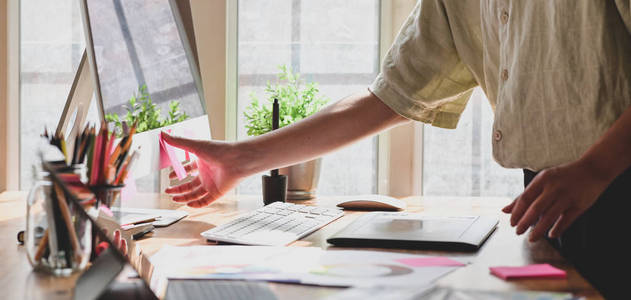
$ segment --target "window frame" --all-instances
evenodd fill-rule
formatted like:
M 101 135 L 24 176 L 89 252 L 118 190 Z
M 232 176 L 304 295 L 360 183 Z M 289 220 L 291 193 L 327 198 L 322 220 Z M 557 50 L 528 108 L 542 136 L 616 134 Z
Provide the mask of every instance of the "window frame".
M 417 195 L 422 195 L 423 145 L 423 124 L 418 122 L 410 122 L 379 134 L 378 163 L 378 193 L 398 197 Z M 387 1 L 381 0 L 380 43 L 380 65 L 382 64 L 391 45 L 394 41 L 401 27 L 416 4 L 415 0 L 397 0 Z
M 377 148 L 377 193 L 400 197 L 415 195 L 420 195 L 422 188 L 422 131 L 423 125 L 410 123 L 387 131 L 378 135 Z M 225 136 L 226 140 L 236 140 L 237 134 L 238 50 L 238 1 L 226 0 L 226 64 L 225 73 L 226 83 L 224 119 Z M 398 0 L 388 1 L 380 0 L 379 55 L 381 64 L 401 25 L 405 20 L 416 3 L 416 0 Z M 216 132 L 214 127 L 211 132 Z M 207 94 L 207 99 L 211 99 Z
M 7 191 L 14 191 L 19 189 L 19 176 L 15 176 L 20 172 L 19 157 L 19 142 L 20 138 L 19 131 L 19 65 L 20 61 L 19 44 L 20 39 L 19 24 L 19 0 L 0 0 L 0 20 L 5 20 L 5 22 L 0 22 L 0 95 L 0 192 Z

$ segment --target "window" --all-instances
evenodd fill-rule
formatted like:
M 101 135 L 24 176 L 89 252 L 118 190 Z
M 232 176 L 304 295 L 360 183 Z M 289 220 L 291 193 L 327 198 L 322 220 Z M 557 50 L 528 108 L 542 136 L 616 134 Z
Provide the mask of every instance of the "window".
M 441 129 L 425 124 L 423 144 L 424 153 L 423 170 L 423 194 L 430 196 L 503 196 L 516 197 L 523 189 L 523 175 L 520 169 L 506 169 L 498 165 L 492 158 L 491 140 L 493 113 L 486 97 L 480 88 L 476 88 L 460 120 L 457 129 L 453 130 Z
M 303 79 L 319 83 L 321 92 L 334 101 L 366 88 L 377 75 L 379 68 L 381 41 L 388 41 L 391 30 L 393 37 L 413 6 L 414 0 L 387 2 L 376 0 L 334 1 L 278 0 L 272 1 L 238 0 L 237 5 L 236 48 L 236 56 L 237 78 L 236 112 L 226 118 L 236 129 L 236 138 L 247 139 L 243 113 L 250 101 L 249 94 L 255 92 L 261 99 L 266 82 L 275 82 L 279 65 L 284 65 L 301 74 Z M 43 128 L 55 129 L 84 48 L 83 30 L 78 1 L 74 0 L 31 0 L 21 1 L 20 22 L 20 79 L 20 189 L 29 189 L 32 182 L 32 165 L 36 160 L 36 148 Z M 494 162 L 491 155 L 491 140 L 492 112 L 481 90 L 476 88 L 456 130 L 448 130 L 425 126 L 422 139 L 417 142 L 415 153 L 422 153 L 423 160 L 422 193 L 426 195 L 493 196 L 516 196 L 522 189 L 522 171 L 504 169 Z M 378 160 L 378 137 L 372 137 L 324 157 L 321 176 L 317 194 L 323 195 L 365 194 L 377 192 Z M 247 179 L 239 186 L 238 192 L 244 194 L 260 194 L 260 174 Z M 380 21 L 381 7 L 390 6 L 393 11 L 391 20 Z M 411 141 L 413 133 L 396 144 L 415 147 Z M 94 104 L 88 116 L 88 120 L 98 120 Z M 390 148 L 391 156 L 396 156 L 400 149 Z M 411 179 L 406 185 L 415 185 Z
M 45 127 L 54 132 L 62 112 L 67 96 L 84 49 L 84 39 L 78 0 L 59 0 L 55 1 L 41 0 L 20 1 L 20 117 L 20 189 L 29 190 L 33 180 L 32 165 L 38 161 L 37 152 L 40 137 Z M 90 111 L 88 119 L 93 120 L 98 120 L 94 104 Z
M 333 102 L 353 93 L 366 89 L 379 72 L 379 10 L 380 4 L 378 0 L 324 1 L 285 0 L 273 1 L 240 0 L 238 6 L 238 78 L 237 139 L 247 138 L 244 122 L 243 112 L 250 102 L 249 94 L 255 92 L 263 99 L 263 90 L 267 82 L 275 82 L 279 65 L 285 65 L 301 75 L 304 80 L 318 82 L 321 92 Z M 333 194 L 338 195 L 375 193 L 377 188 L 377 137 L 367 139 L 324 157 L 321 176 L 317 191 L 319 195 Z M 240 194 L 260 194 L 260 174 L 245 180 L 238 188 Z

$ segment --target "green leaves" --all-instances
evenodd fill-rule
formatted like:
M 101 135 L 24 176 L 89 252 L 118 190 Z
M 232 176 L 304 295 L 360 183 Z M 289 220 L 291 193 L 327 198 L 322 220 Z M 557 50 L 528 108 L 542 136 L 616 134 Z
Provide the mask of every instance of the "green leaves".
M 169 110 L 167 118 L 162 118 L 160 109 L 152 102 L 151 97 L 147 91 L 146 84 L 138 87 L 138 94 L 133 95 L 129 101 L 129 105 L 123 106 L 127 111 L 124 120 L 130 126 L 136 122 L 138 122 L 136 133 L 138 133 L 174 124 L 190 118 L 186 113 L 180 111 L 179 101 L 172 101 L 168 104 Z M 107 114 L 104 119 L 108 122 L 114 122 L 119 137 L 123 133 L 122 122 L 117 114 Z
M 179 101 L 171 101 L 169 104 L 169 110 L 168 117 L 164 126 L 180 122 L 186 120 L 189 116 L 184 112 L 180 112 L 179 105 L 180 105 Z
M 280 118 L 279 127 L 283 127 L 292 123 L 303 119 L 315 113 L 328 103 L 329 99 L 324 96 L 320 96 L 317 83 L 305 83 L 303 90 L 301 87 L 302 81 L 299 74 L 296 74 L 283 65 L 278 67 L 280 71 L 278 78 L 281 83 L 273 85 L 268 82 L 265 89 L 266 99 L 261 103 L 256 94 L 252 93 L 249 95 L 251 102 L 244 113 L 247 122 L 246 126 L 248 136 L 255 136 L 263 134 L 272 130 L 272 104 L 275 97 L 279 100 L 279 110 Z

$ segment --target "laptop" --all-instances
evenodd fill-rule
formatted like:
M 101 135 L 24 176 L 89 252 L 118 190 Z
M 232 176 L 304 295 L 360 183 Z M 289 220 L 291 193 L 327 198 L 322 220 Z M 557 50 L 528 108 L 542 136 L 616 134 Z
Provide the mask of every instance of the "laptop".
M 129 262 L 128 258 L 119 251 L 105 231 L 112 232 L 118 228 L 110 228 L 112 223 L 105 223 L 97 222 L 85 209 L 77 209 L 77 213 L 89 220 L 97 236 L 108 243 L 109 247 L 96 258 L 88 269 L 79 276 L 74 289 L 74 299 L 130 299 L 153 300 L 160 298 L 150 288 L 148 283 L 142 278 L 118 281 L 117 278 L 130 272 L 122 272 L 126 270 L 132 270 L 139 274 L 138 270 Z M 266 283 L 245 281 L 193 280 L 169 280 L 166 292 L 165 299 L 277 299 Z M 53 167 L 44 161 L 43 168 L 50 173 L 51 180 L 60 187 L 71 204 L 81 208 L 79 201 L 58 176 Z M 128 241 L 131 246 L 132 241 Z

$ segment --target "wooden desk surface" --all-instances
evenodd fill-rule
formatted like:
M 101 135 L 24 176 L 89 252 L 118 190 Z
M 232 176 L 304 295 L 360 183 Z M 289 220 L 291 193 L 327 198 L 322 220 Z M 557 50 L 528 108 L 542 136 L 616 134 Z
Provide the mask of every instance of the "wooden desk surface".
M 500 213 L 499 208 L 509 201 L 504 198 L 431 197 L 413 197 L 404 199 L 408 202 L 408 211 L 421 212 L 432 215 L 491 215 L 501 217 L 498 228 L 477 253 L 449 253 L 449 255 L 469 256 L 473 263 L 439 279 L 438 284 L 455 288 L 499 291 L 532 290 L 570 292 L 588 299 L 603 299 L 600 294 L 546 242 L 529 243 L 524 236 L 517 236 L 509 225 L 507 216 Z M 5 299 L 67 299 L 71 298 L 76 275 L 66 278 L 57 278 L 31 271 L 24 248 L 16 244 L 16 233 L 24 227 L 25 212 L 24 193 L 2 193 L 0 197 L 0 243 L 0 257 L 4 271 L 0 278 L 0 288 Z M 262 201 L 257 197 L 241 196 L 223 199 L 204 209 L 178 208 L 189 211 L 189 217 L 169 227 L 157 229 L 152 235 L 137 242 L 131 258 L 144 275 L 151 273 L 151 266 L 145 258 L 153 254 L 166 244 L 181 246 L 206 244 L 199 234 L 203 231 L 226 222 L 241 213 L 262 206 Z M 502 265 L 521 265 L 546 262 L 565 270 L 569 273 L 567 279 L 547 279 L 504 281 L 490 274 L 488 267 Z M 345 216 L 302 240 L 295 242 L 290 246 L 316 246 L 333 249 L 337 248 L 325 243 L 327 238 L 359 216 L 362 212 L 347 212 Z M 272 289 L 282 299 L 311 298 L 322 298 L 340 289 L 284 284 L 271 284 Z M 148 198 L 133 204 L 138 207 L 174 207 L 167 200 Z M 332 206 L 335 199 L 323 197 L 318 199 L 301 203 Z M 442 252 L 428 251 L 369 249 L 373 250 L 427 254 L 436 254 Z

